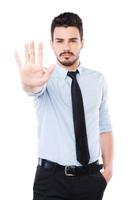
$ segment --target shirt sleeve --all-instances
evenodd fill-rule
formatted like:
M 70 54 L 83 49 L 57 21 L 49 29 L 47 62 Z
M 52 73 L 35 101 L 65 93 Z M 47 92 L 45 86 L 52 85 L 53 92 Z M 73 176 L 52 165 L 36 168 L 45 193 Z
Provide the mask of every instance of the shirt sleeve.
M 44 84 L 43 88 L 38 92 L 34 93 L 35 92 L 27 92 L 28 97 L 29 96 L 38 97 L 42 95 L 46 90 L 47 86 L 47 84 Z
M 103 75 L 102 76 L 103 80 L 102 81 L 102 99 L 101 104 L 99 110 L 99 129 L 100 133 L 105 132 L 111 132 L 112 130 L 112 126 L 109 113 L 108 106 L 108 93 L 106 81 Z

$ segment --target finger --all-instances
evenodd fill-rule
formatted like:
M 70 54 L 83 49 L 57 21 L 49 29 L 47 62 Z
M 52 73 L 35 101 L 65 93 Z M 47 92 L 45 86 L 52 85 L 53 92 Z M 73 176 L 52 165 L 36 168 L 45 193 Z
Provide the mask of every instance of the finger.
M 43 44 L 41 43 L 39 43 L 38 48 L 37 62 L 37 65 L 41 67 L 43 64 Z
M 30 42 L 30 55 L 31 63 L 34 64 L 35 64 L 35 52 L 34 41 Z
M 47 69 L 44 67 L 42 67 L 42 72 L 45 73 L 46 73 Z
M 22 64 L 21 60 L 17 51 L 15 51 L 15 54 L 14 52 L 16 62 L 19 68 L 23 65 Z
M 41 84 L 44 84 L 46 81 L 49 80 L 50 77 L 55 67 L 55 65 L 51 65 L 48 68 L 42 68 L 43 69 L 43 74 L 41 76 L 40 82 L 41 81 Z M 43 75 L 43 76 L 42 76 Z
M 30 62 L 30 58 L 29 47 L 27 43 L 25 45 L 25 64 L 29 63 Z

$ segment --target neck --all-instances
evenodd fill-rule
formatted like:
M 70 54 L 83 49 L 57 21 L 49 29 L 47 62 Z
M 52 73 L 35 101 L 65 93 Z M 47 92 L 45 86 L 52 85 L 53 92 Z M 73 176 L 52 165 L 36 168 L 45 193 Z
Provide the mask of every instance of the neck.
M 80 61 L 78 59 L 73 65 L 69 66 L 60 65 L 63 67 L 63 68 L 69 71 L 76 71 L 76 70 L 79 66 L 80 65 Z

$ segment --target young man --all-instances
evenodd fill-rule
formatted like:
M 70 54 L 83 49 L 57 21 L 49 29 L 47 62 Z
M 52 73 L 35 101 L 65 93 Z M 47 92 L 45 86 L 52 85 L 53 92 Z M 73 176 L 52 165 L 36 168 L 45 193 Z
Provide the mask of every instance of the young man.
M 51 44 L 57 59 L 56 65 L 52 65 L 48 68 L 43 68 L 43 47 L 41 42 L 39 45 L 37 58 L 35 61 L 35 55 L 34 42 L 25 45 L 25 63 L 23 66 L 17 52 L 15 56 L 20 70 L 20 74 L 24 90 L 30 95 L 35 96 L 35 106 L 37 111 L 39 140 L 38 151 L 39 162 L 37 168 L 33 189 L 34 193 L 33 200 L 59 200 L 63 199 L 84 200 L 101 200 L 107 184 L 111 178 L 112 174 L 113 156 L 113 144 L 112 129 L 108 112 L 107 97 L 107 89 L 105 80 L 102 74 L 99 72 L 83 67 L 79 60 L 80 51 L 83 47 L 83 32 L 82 21 L 78 15 L 73 13 L 63 13 L 53 19 L 51 26 Z M 101 149 L 103 166 L 98 162 Z M 103 172 L 99 171 L 104 166 Z

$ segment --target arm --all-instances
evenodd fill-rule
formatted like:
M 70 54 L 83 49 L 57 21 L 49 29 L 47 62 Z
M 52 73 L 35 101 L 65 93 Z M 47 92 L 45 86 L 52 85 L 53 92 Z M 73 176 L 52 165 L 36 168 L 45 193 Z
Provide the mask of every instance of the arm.
M 100 142 L 102 157 L 103 162 L 104 166 L 104 171 L 102 173 L 104 176 L 107 182 L 109 182 L 110 178 L 111 179 L 113 171 L 113 153 L 114 149 L 113 144 L 113 136 L 112 132 L 102 132 L 100 135 Z
M 103 80 L 102 85 L 103 83 L 102 92 L 102 99 L 99 111 L 99 119 L 100 137 L 100 144 L 102 156 L 102 158 L 104 166 L 104 170 L 102 173 L 105 178 L 107 182 L 111 179 L 113 170 L 113 140 L 112 127 L 109 113 L 108 104 L 108 96 L 107 85 L 105 80 L 103 76 Z

